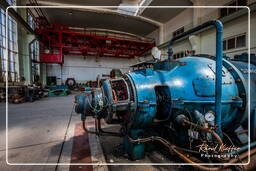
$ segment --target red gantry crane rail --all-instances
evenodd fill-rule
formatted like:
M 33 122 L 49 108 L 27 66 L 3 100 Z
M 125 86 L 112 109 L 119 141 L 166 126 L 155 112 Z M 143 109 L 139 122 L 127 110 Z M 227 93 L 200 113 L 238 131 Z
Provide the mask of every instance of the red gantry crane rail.
M 65 25 L 55 24 L 50 24 L 43 18 L 37 18 L 35 32 L 39 38 L 40 44 L 40 63 L 57 63 L 62 64 L 64 61 L 64 55 L 81 55 L 86 56 L 107 57 L 130 58 L 141 55 L 156 45 L 153 39 L 139 37 L 127 33 L 101 30 L 79 29 L 70 27 Z

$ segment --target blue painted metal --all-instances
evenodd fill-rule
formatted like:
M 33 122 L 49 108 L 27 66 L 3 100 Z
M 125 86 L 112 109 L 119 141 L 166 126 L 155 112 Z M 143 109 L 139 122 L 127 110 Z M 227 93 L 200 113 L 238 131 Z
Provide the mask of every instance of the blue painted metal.
M 171 48 L 174 42 L 186 36 L 190 35 L 208 27 L 213 26 L 216 28 L 216 84 L 215 95 L 216 93 L 215 100 L 215 106 L 216 120 L 215 120 L 217 127 L 217 131 L 216 131 L 222 138 L 221 123 L 221 114 L 222 116 L 221 110 L 222 112 L 221 105 L 221 99 L 222 91 L 221 87 L 222 77 L 222 59 L 223 55 L 222 53 L 223 49 L 223 45 L 222 38 L 223 27 L 222 23 L 218 20 L 212 20 L 214 21 L 209 21 L 205 23 L 187 31 L 183 33 L 178 36 L 173 38 L 169 43 L 168 52 L 168 58 L 169 60 L 172 59 L 172 52 L 173 52 L 172 48 Z
M 183 114 L 193 122 L 196 123 L 203 122 L 203 117 L 208 111 L 215 112 L 215 103 L 216 97 L 214 94 L 215 90 L 216 70 L 216 66 L 215 57 L 209 57 L 191 56 L 189 57 L 181 58 L 168 65 L 169 61 L 165 61 L 153 63 L 153 68 L 146 68 L 125 74 L 123 80 L 127 83 L 128 99 L 124 101 L 114 101 L 113 90 L 111 83 L 113 79 L 104 81 L 101 89 L 93 89 L 76 97 L 77 107 L 77 113 L 81 113 L 85 116 L 93 112 L 99 117 L 103 117 L 111 123 L 113 115 L 120 110 L 120 106 L 122 106 L 122 113 L 129 113 L 125 119 L 128 126 L 127 135 L 134 139 L 143 138 L 141 132 L 150 128 L 153 124 L 155 119 L 159 119 L 174 123 L 178 115 Z M 247 73 L 247 64 L 242 62 L 230 61 L 223 59 L 222 75 L 222 92 L 221 101 L 222 105 L 221 112 L 221 123 L 222 131 L 228 132 L 232 132 L 241 125 L 246 125 L 247 121 L 248 96 Z M 143 157 L 145 147 L 143 143 L 139 144 L 130 143 L 126 136 L 124 142 L 126 150 L 134 160 Z M 185 132 L 181 132 L 177 131 L 177 134 L 183 134 L 177 142 L 184 143 L 187 141 L 188 137 Z M 256 67 L 250 64 L 252 73 L 255 73 L 253 76 L 254 85 L 251 89 L 255 89 Z M 256 105 L 255 91 L 251 98 L 252 102 L 251 107 L 255 109 Z M 105 107 L 100 110 L 99 103 L 100 100 L 104 102 Z M 254 130 L 252 131 L 252 140 L 256 138 Z M 255 122 L 251 128 L 255 130 L 256 124 Z M 252 109 L 251 113 L 253 117 L 255 110 Z M 98 109 L 95 113 L 94 108 Z
M 241 61 L 249 63 L 248 62 L 249 56 L 247 53 L 243 53 L 240 55 L 235 55 L 234 58 L 235 61 L 240 61 L 241 63 Z M 250 54 L 250 63 L 256 65 L 256 55 L 254 54 Z
M 53 86 L 50 86 L 50 90 L 54 90 L 67 89 L 68 91 L 68 86 L 64 85 L 57 85 Z
M 100 104 L 104 102 L 103 101 L 102 93 L 100 88 L 93 88 L 95 89 L 90 88 L 86 88 L 85 91 L 75 97 L 75 112 L 79 114 L 81 114 L 81 120 L 85 120 L 86 118 L 86 116 L 91 116 L 99 113 L 102 109 L 103 104 Z M 97 118 L 97 115 L 96 116 Z
M 237 82 L 238 86 L 239 84 L 243 84 L 244 88 L 245 89 L 244 94 L 240 94 L 244 91 L 241 90 L 239 94 L 244 95 L 244 101 L 248 103 L 248 99 L 250 95 L 250 111 L 249 112 L 248 107 L 245 107 L 245 112 L 250 114 L 250 118 L 251 126 L 250 124 L 251 136 L 251 140 L 256 140 L 256 66 L 252 64 L 249 65 L 250 69 L 250 73 L 249 72 L 248 67 L 248 63 L 237 61 L 237 58 L 236 61 L 228 61 L 233 65 L 234 65 L 237 70 L 235 71 L 240 74 L 240 78 L 241 82 Z M 243 123 L 244 127 L 248 127 L 248 115 L 244 115 L 246 116 L 243 118 L 238 118 L 243 121 Z M 248 90 L 249 86 L 249 82 L 250 84 L 250 94 L 249 94 Z M 242 59 L 244 62 L 245 58 L 243 56 Z M 250 74 L 250 79 L 249 81 L 249 75 L 247 74 Z
M 129 137 L 133 139 L 137 139 L 140 138 L 140 134 L 143 134 L 144 132 L 144 130 L 142 129 L 132 129 L 134 130 L 130 130 L 130 132 L 129 136 L 125 136 L 124 139 L 124 143 L 123 141 L 124 145 L 125 151 L 129 153 L 130 154 L 129 157 L 133 160 L 138 160 L 144 158 L 145 152 L 145 143 L 130 143 Z
M 81 102 L 81 108 L 91 110 L 88 106 L 92 104 L 93 108 L 99 106 L 97 101 L 101 100 L 104 103 L 102 108 L 96 112 L 97 116 L 105 119 L 108 123 L 112 122 L 113 115 L 123 119 L 122 125 L 125 125 L 126 131 L 124 142 L 126 151 L 131 154 L 133 159 L 138 159 L 143 156 L 145 147 L 143 143 L 139 144 L 134 144 L 129 141 L 128 136 L 134 139 L 138 139 L 143 138 L 143 132 L 149 129 L 153 136 L 152 126 L 158 120 L 174 124 L 175 125 L 180 116 L 184 116 L 194 123 L 201 123 L 205 122 L 204 117 L 207 112 L 212 112 L 216 119 L 208 122 L 209 126 L 222 137 L 222 131 L 227 132 L 232 132 L 240 126 L 246 127 L 248 107 L 248 79 L 246 72 L 247 63 L 241 62 L 236 62 L 222 59 L 222 24 L 218 21 L 211 21 L 181 35 L 173 39 L 170 43 L 170 48 L 173 42 L 187 35 L 214 24 L 217 30 L 216 39 L 216 57 L 204 55 L 191 56 L 170 61 L 171 57 L 167 60 L 159 62 L 150 62 L 140 63 L 132 67 L 138 68 L 138 70 L 124 74 L 122 80 L 125 84 L 127 89 L 117 93 L 111 84 L 116 80 L 112 79 L 104 81 L 101 88 L 97 90 L 99 98 L 92 98 L 90 103 L 83 101 L 84 96 L 81 94 L 81 99 L 77 97 L 78 106 Z M 186 128 L 178 129 L 174 129 L 181 136 L 177 137 L 177 142 L 181 144 L 187 144 L 189 137 Z M 256 100 L 256 90 L 251 98 L 251 115 L 255 116 Z M 252 141 L 256 139 L 256 121 L 255 117 L 251 117 L 255 121 L 251 125 L 253 130 L 251 137 Z M 251 83 L 255 85 L 250 88 L 256 89 L 256 66 L 250 65 L 252 70 L 255 74 Z M 115 94 L 123 94 L 127 93 L 127 99 L 123 100 L 115 100 Z M 87 112 L 79 109 L 85 116 Z M 148 66 L 142 69 L 139 69 L 144 66 Z M 211 136 L 207 135 L 210 140 Z M 168 54 L 171 55 L 171 50 Z M 182 126 L 178 125 L 176 128 Z
M 222 117 L 222 107 L 221 103 L 222 89 L 222 65 L 223 43 L 222 38 L 223 26 L 221 22 L 219 21 L 214 21 L 213 24 L 216 28 L 217 33 L 216 34 L 216 84 L 215 82 L 216 86 L 215 93 L 216 94 L 215 99 L 215 108 L 216 118 L 215 122 L 217 126 L 217 128 L 216 132 L 222 137 L 221 125 Z
M 177 60 L 176 65 L 170 70 L 163 69 L 163 70 L 144 69 L 133 72 L 127 74 L 131 81 L 135 86 L 138 103 L 135 119 L 133 121 L 133 128 L 141 128 L 149 126 L 154 118 L 156 117 L 157 109 L 157 98 L 155 93 L 155 87 L 160 86 L 167 86 L 170 95 L 172 111 L 167 112 L 170 118 L 174 118 L 176 115 L 175 110 L 179 110 L 184 111 L 185 108 L 193 117 L 193 111 L 197 110 L 203 113 L 210 110 L 214 112 L 215 106 L 215 97 L 212 93 L 215 89 L 214 81 L 216 80 L 215 73 L 215 61 L 211 59 L 199 57 L 188 57 Z M 223 80 L 221 85 L 223 90 L 222 99 L 222 124 L 226 131 L 238 115 L 237 110 L 242 105 L 242 101 L 239 97 L 239 90 L 234 79 L 229 71 L 223 67 Z M 150 75 L 145 74 L 145 70 L 152 70 Z M 195 86 L 195 82 L 198 84 L 203 82 L 202 89 L 199 88 L 200 84 Z M 205 92 L 207 88 L 210 93 Z

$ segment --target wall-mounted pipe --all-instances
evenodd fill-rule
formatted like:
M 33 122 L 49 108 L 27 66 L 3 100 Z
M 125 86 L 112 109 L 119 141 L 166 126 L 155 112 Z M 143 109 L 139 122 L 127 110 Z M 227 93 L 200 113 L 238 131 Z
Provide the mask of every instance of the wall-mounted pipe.
M 217 130 L 216 132 L 220 135 L 218 136 L 223 137 L 221 129 L 221 106 L 222 86 L 222 58 L 223 44 L 222 39 L 223 25 L 221 21 L 217 20 L 212 20 L 214 21 L 209 21 L 192 29 L 185 32 L 181 34 L 176 37 L 172 38 L 169 42 L 168 51 L 168 58 L 169 60 L 172 59 L 173 49 L 172 51 L 172 46 L 174 42 L 184 37 L 194 33 L 198 31 L 206 28 L 210 26 L 214 26 L 216 29 L 216 73 L 215 92 L 215 114 L 216 116 L 215 123 L 217 126 Z

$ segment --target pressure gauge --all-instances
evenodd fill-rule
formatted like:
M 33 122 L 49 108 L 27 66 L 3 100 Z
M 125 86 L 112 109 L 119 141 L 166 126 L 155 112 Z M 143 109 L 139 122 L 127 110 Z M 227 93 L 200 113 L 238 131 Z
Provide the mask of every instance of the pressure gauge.
M 205 115 L 205 120 L 209 122 L 210 122 L 214 121 L 215 117 L 213 112 L 212 111 L 208 111 Z

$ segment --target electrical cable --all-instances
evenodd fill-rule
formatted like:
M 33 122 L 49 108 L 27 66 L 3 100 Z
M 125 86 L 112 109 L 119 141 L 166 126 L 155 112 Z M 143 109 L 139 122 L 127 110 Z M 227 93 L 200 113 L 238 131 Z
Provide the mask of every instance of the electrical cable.
M 201 126 L 199 126 L 185 119 L 184 120 L 183 119 L 184 123 L 191 125 L 192 125 L 203 131 L 205 131 L 209 133 L 214 136 L 220 146 L 221 145 L 223 144 L 222 140 L 217 133 L 216 134 L 213 130 L 205 128 Z

